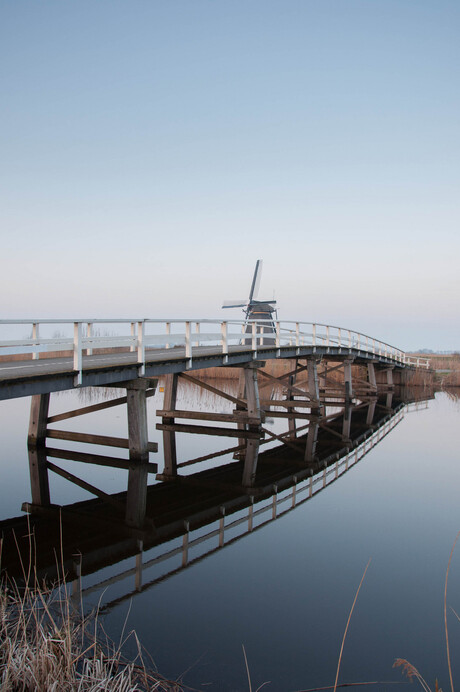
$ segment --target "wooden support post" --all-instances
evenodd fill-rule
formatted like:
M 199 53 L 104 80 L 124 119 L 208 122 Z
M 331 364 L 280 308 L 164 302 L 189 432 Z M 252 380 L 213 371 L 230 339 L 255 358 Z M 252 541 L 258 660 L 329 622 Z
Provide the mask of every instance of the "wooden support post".
M 377 389 L 377 385 L 375 371 L 375 367 L 373 362 L 369 362 L 367 365 L 368 377 L 369 384 L 376 390 Z
M 308 429 L 304 460 L 306 463 L 310 463 L 314 461 L 316 450 L 317 439 L 318 435 L 319 425 L 317 420 L 311 420 Z
M 46 441 L 46 432 L 50 398 L 50 394 L 42 394 L 40 395 L 35 395 L 31 397 L 31 405 L 28 436 L 28 446 L 44 446 Z
M 48 471 L 46 452 L 46 447 L 42 446 L 29 446 L 28 450 L 32 505 L 45 507 L 50 505 L 50 495 Z
M 345 393 L 345 397 L 346 401 L 350 402 L 353 396 L 352 376 L 352 372 L 351 368 L 353 360 L 345 360 L 343 366 L 344 364 L 344 375 Z
M 48 472 L 46 453 L 46 443 L 47 421 L 49 408 L 50 394 L 32 395 L 28 437 L 29 471 L 30 475 L 32 505 L 47 506 L 50 504 L 50 496 Z
M 308 391 L 311 398 L 315 399 L 319 402 L 320 393 L 319 392 L 318 374 L 317 367 L 317 361 L 313 358 L 309 358 L 307 361 L 308 383 Z M 318 404 L 318 407 L 312 409 L 312 414 L 317 415 L 321 415 L 321 408 Z
M 289 438 L 291 439 L 295 439 L 297 435 L 296 428 L 296 420 L 293 414 L 288 420 Z M 289 376 L 288 384 L 289 384 L 290 389 L 288 390 L 287 401 L 294 401 L 294 396 L 292 388 L 295 384 L 296 380 L 296 372 L 295 372 Z M 296 363 L 297 366 L 297 360 Z
M 251 367 L 245 367 L 244 371 L 245 393 L 246 395 L 248 415 L 252 418 L 260 418 L 261 414 L 257 374 L 257 368 Z M 260 442 L 258 439 L 247 439 L 242 482 L 243 487 L 252 487 L 255 481 Z M 261 427 L 259 426 L 251 426 L 247 426 L 250 431 Z
M 138 388 L 127 389 L 128 434 L 129 438 L 129 468 L 126 507 L 126 522 L 129 526 L 142 527 L 145 518 L 149 455 L 148 448 L 148 434 L 146 400 L 146 390 Z
M 177 463 L 176 440 L 176 435 L 174 431 L 165 430 L 163 433 L 164 459 L 164 470 L 163 475 L 169 478 L 173 478 L 177 476 Z M 167 410 L 175 409 L 176 407 L 178 380 L 178 374 L 167 374 L 165 380 L 165 387 L 163 408 Z M 174 424 L 174 418 L 162 418 L 163 424 Z
M 352 418 L 353 406 L 348 404 L 345 407 L 343 415 L 343 421 L 342 434 L 344 439 L 349 441 L 351 436 L 351 422 Z
M 377 398 L 373 398 L 369 403 L 366 421 L 366 425 L 371 426 L 374 418 L 377 400 Z
M 394 384 L 393 377 L 393 367 L 389 367 L 386 372 L 387 372 L 387 386 L 393 388 Z
M 243 400 L 245 397 L 245 380 L 244 369 L 240 367 L 238 378 L 238 391 L 237 396 L 238 400 Z M 238 440 L 238 446 L 244 449 L 246 446 L 246 439 L 241 436 Z M 233 454 L 235 459 L 240 459 L 244 457 L 244 451 L 237 451 Z M 237 429 L 242 431 L 246 430 L 246 424 L 239 422 L 237 424 Z M 241 403 L 237 403 L 235 411 L 241 411 L 245 409 Z

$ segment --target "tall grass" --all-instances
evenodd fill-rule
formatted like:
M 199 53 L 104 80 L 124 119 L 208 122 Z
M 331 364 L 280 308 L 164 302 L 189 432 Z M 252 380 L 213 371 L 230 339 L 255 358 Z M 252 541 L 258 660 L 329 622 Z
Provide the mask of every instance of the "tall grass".
M 32 589 L 28 587 L 21 591 L 15 583 L 3 581 L 0 586 L 0 688 L 2 692 L 46 690 L 52 692 L 109 690 L 113 692 L 127 692 L 138 690 L 178 691 L 184 689 L 179 683 L 165 679 L 145 664 L 143 652 L 134 632 L 127 635 L 135 638 L 138 653 L 134 661 L 127 661 L 123 658 L 122 649 L 126 639 L 115 646 L 104 633 L 96 612 L 86 616 L 75 610 L 65 585 L 52 589 L 37 585 Z

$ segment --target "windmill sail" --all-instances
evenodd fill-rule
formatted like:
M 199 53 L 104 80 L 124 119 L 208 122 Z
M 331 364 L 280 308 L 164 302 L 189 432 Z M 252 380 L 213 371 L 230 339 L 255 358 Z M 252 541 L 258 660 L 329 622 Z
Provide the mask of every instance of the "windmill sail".
M 262 260 L 257 260 L 248 298 L 247 300 L 226 300 L 223 304 L 222 308 L 242 307 L 246 315 L 246 322 L 245 333 L 252 334 L 253 327 L 251 323 L 263 320 L 261 324 L 257 325 L 256 330 L 256 334 L 269 334 L 273 335 L 275 332 L 274 313 L 276 313 L 275 300 L 257 300 L 261 277 L 262 264 Z M 276 343 L 272 335 L 271 338 L 264 337 L 258 337 L 258 343 L 266 345 L 270 345 Z M 245 339 L 243 343 L 251 344 L 251 339 Z
M 261 273 L 262 267 L 262 260 L 257 260 L 254 274 L 249 296 L 248 304 L 250 305 L 257 297 L 260 284 Z

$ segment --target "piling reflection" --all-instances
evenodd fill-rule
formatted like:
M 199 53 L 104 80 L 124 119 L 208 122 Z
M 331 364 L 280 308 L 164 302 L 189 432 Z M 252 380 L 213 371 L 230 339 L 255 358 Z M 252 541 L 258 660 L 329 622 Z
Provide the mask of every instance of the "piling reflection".
M 26 579 L 29 557 L 38 580 L 53 581 L 65 575 L 76 596 L 98 593 L 118 581 L 117 601 L 165 579 L 291 511 L 328 487 L 362 459 L 400 422 L 408 410 L 425 406 L 434 393 L 418 394 L 407 389 L 396 388 L 379 396 L 371 396 L 360 403 L 348 404 L 338 412 L 311 416 L 305 425 L 297 427 L 298 419 L 288 418 L 288 433 L 272 447 L 264 448 L 265 441 L 260 435 L 247 437 L 244 457 L 228 454 L 230 460 L 187 475 L 161 476 L 162 481 L 147 485 L 146 473 L 156 471 L 156 464 L 132 464 L 113 458 L 62 449 L 39 447 L 29 449 L 32 488 L 41 489 L 41 502 L 24 503 L 23 508 L 31 514 L 1 522 L 2 548 L 2 569 L 18 581 Z M 55 472 L 80 485 L 81 481 L 54 463 L 57 458 L 114 466 L 120 463 L 129 468 L 130 487 L 125 492 L 108 495 L 99 490 L 96 499 L 60 506 L 51 503 L 43 469 Z M 126 520 L 128 506 L 134 504 L 138 526 Z M 207 460 L 220 459 L 222 452 L 207 455 Z M 250 443 L 252 450 L 248 457 L 247 447 Z

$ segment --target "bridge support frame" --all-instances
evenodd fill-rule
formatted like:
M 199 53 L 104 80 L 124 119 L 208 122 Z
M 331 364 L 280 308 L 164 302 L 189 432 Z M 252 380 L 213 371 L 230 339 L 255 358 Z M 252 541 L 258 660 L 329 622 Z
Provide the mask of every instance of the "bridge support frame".
M 172 479 L 177 477 L 177 459 L 176 436 L 175 431 L 169 430 L 163 430 L 164 465 L 163 478 Z M 165 376 L 164 395 L 164 401 L 163 408 L 167 410 L 172 410 L 176 408 L 179 375 L 174 373 Z M 162 417 L 163 424 L 168 425 L 174 424 L 174 418 L 170 418 Z
M 346 359 L 343 363 L 344 371 L 344 375 L 345 397 L 346 403 L 350 403 L 353 397 L 353 390 L 352 369 L 353 359 Z
M 28 437 L 29 467 L 31 486 L 31 496 L 33 505 L 46 506 L 50 506 L 50 496 L 49 479 L 46 452 L 46 438 L 48 414 L 49 410 L 50 394 L 32 395 L 30 413 Z
M 245 398 L 247 402 L 247 408 L 248 416 L 259 421 L 258 425 L 250 424 L 246 428 L 253 431 L 260 431 L 261 421 L 261 413 L 258 382 L 257 364 L 250 364 L 249 367 L 244 367 Z M 253 439 L 247 439 L 242 479 L 242 483 L 243 487 L 253 487 L 256 475 L 260 441 Z
M 128 526 L 141 527 L 145 517 L 148 476 L 148 463 L 149 459 L 146 396 L 147 382 L 135 382 L 127 386 L 127 406 L 129 453 L 129 465 L 126 506 L 126 522 Z

